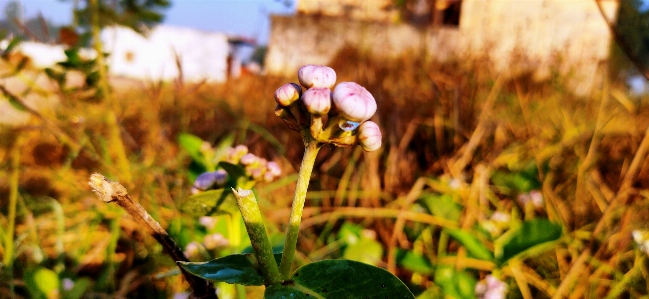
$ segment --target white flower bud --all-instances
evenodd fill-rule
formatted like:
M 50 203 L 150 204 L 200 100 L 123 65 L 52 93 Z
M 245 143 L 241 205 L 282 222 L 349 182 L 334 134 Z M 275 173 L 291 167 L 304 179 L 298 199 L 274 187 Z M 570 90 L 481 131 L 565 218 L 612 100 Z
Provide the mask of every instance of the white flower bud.
M 361 124 L 359 128 L 358 141 L 363 150 L 368 151 L 374 151 L 380 148 L 382 141 L 382 135 L 379 128 L 377 124 L 371 121 L 366 121 Z
M 328 113 L 331 107 L 331 91 L 327 88 L 321 88 L 315 87 L 307 90 L 304 94 L 302 98 L 305 106 L 308 112 L 317 115 L 324 115 Z
M 333 102 L 336 108 L 342 116 L 351 121 L 358 122 L 364 121 L 370 118 L 375 114 L 377 107 L 376 101 L 368 90 L 354 82 L 342 82 L 336 86 L 333 92 Z
M 299 69 L 298 74 L 298 78 L 301 85 L 307 88 L 317 87 L 322 88 L 331 88 L 335 83 L 336 79 L 336 75 L 335 71 L 331 68 L 326 66 L 318 65 L 305 65 Z
M 302 90 L 300 86 L 294 83 L 289 83 L 282 86 L 275 91 L 274 97 L 277 103 L 282 106 L 288 106 L 295 101 L 299 99 L 302 94 Z

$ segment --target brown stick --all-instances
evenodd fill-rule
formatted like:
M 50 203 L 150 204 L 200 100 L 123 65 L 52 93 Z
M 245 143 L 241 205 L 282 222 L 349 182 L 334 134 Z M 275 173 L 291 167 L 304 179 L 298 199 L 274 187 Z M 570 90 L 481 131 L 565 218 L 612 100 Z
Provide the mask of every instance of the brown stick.
M 182 261 L 187 262 L 189 261 L 182 250 L 161 226 L 143 207 L 131 199 L 126 190 L 119 182 L 114 182 L 109 180 L 99 173 L 93 173 L 90 178 L 89 184 L 98 195 L 102 201 L 107 203 L 114 202 L 120 206 L 140 224 L 148 228 L 153 237 L 164 247 L 166 251 L 174 261 Z M 193 275 L 180 268 L 181 271 L 193 290 L 192 298 L 217 299 L 215 291 L 211 283 L 203 279 Z

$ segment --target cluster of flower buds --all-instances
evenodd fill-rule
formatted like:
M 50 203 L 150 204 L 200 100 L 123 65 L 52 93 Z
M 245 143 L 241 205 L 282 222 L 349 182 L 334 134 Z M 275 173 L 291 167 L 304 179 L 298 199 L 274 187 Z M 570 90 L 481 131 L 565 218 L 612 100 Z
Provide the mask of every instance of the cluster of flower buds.
M 275 112 L 286 124 L 290 128 L 303 134 L 303 138 L 307 133 L 312 138 L 323 144 L 333 144 L 337 146 L 348 146 L 358 142 L 365 151 L 374 151 L 380 148 L 382 140 L 381 132 L 377 124 L 368 120 L 375 114 L 377 107 L 374 97 L 365 88 L 354 82 L 341 82 L 331 91 L 336 81 L 336 73 L 329 67 L 317 65 L 305 65 L 298 72 L 298 78 L 301 85 L 306 88 L 304 93 L 300 85 L 293 83 L 286 84 L 277 89 L 274 96 L 277 103 Z
M 273 161 L 268 161 L 249 152 L 248 148 L 244 145 L 239 145 L 233 148 L 227 148 L 224 152 L 224 156 L 220 158 L 222 161 L 241 166 L 245 168 L 247 174 L 252 180 L 257 181 L 271 182 L 281 175 L 281 169 L 278 163 Z M 211 172 L 206 172 L 198 176 L 195 181 L 192 190 L 193 194 L 212 189 L 219 189 L 224 187 L 228 180 L 228 175 L 225 170 L 221 169 Z

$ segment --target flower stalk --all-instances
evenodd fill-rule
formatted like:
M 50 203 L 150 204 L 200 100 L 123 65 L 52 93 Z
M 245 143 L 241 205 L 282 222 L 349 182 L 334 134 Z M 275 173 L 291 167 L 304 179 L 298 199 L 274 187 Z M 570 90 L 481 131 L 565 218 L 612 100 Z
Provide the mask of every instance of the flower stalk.
M 266 284 L 267 285 L 277 284 L 282 281 L 279 270 L 273 255 L 272 247 L 268 238 L 258 204 L 254 194 L 251 190 L 244 190 L 240 188 L 236 191 L 233 187 L 233 192 L 236 198 L 238 206 L 245 224 L 247 232 L 250 238 L 253 249 Z
M 295 253 L 302 215 L 309 183 L 315 161 L 321 146 L 316 140 L 309 140 L 305 148 L 305 151 L 298 176 L 295 193 L 290 214 L 287 233 L 280 265 L 280 271 L 282 279 L 286 280 L 290 278 L 292 263 Z

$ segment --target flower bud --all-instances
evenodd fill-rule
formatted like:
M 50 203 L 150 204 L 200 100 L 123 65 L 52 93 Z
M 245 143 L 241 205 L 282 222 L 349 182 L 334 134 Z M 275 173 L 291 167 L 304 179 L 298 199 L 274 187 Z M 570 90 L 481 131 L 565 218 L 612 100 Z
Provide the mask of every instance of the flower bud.
M 258 161 L 258 157 L 251 153 L 248 153 L 241 158 L 240 163 L 244 165 L 250 165 Z
M 307 88 L 317 87 L 322 88 L 331 88 L 335 83 L 336 79 L 336 75 L 335 71 L 331 68 L 326 66 L 318 65 L 313 65 L 309 64 L 311 65 L 306 65 L 300 68 L 298 72 L 298 78 L 301 85 Z
M 331 107 L 331 91 L 327 88 L 323 88 L 315 87 L 307 90 L 304 94 L 302 99 L 306 108 L 308 112 L 317 115 L 324 115 L 328 113 Z
M 199 254 L 199 246 L 196 242 L 192 242 L 188 244 L 187 244 L 184 251 L 185 256 L 190 257 L 191 257 L 195 256 Z
M 358 122 L 364 121 L 370 118 L 375 114 L 377 107 L 376 101 L 368 90 L 354 82 L 342 82 L 336 86 L 333 92 L 333 101 L 336 108 L 342 116 L 351 121 Z
M 288 106 L 295 101 L 299 99 L 302 94 L 302 88 L 298 85 L 294 83 L 289 83 L 282 86 L 276 90 L 274 96 L 277 103 L 282 106 Z
M 273 174 L 269 172 L 265 172 L 263 176 L 263 181 L 266 182 L 272 182 L 274 178 Z
M 218 247 L 225 247 L 229 246 L 229 242 L 223 235 L 219 233 L 215 233 L 215 234 L 208 235 L 204 237 L 203 244 L 205 248 L 209 250 L 214 249 Z
M 273 161 L 267 163 L 267 171 L 273 175 L 273 176 L 277 176 L 281 175 L 281 169 L 278 163 Z
M 228 162 L 232 163 L 233 164 L 238 164 L 241 158 L 248 153 L 248 149 L 247 146 L 243 145 L 237 145 L 237 146 L 229 151 Z
M 379 128 L 377 124 L 371 121 L 366 121 L 361 124 L 359 128 L 358 139 L 360 146 L 366 151 L 374 151 L 380 148 L 382 141 L 382 135 Z

